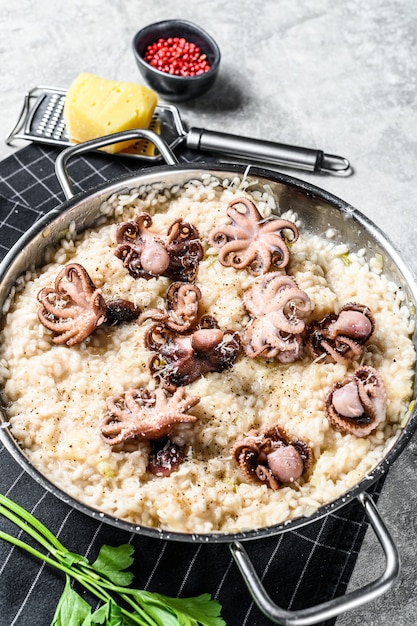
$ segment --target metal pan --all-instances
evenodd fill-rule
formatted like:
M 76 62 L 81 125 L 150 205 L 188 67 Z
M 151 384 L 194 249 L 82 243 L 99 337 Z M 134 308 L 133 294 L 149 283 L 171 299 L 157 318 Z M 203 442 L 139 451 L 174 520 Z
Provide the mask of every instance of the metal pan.
M 409 441 L 417 427 L 417 409 L 412 409 L 402 430 L 389 451 L 376 468 L 340 498 L 322 507 L 309 517 L 303 517 L 281 524 L 233 534 L 192 534 L 172 532 L 140 526 L 106 515 L 72 498 L 56 487 L 33 467 L 7 428 L 5 415 L 1 419 L 4 423 L 0 431 L 0 440 L 21 466 L 38 482 L 56 496 L 83 513 L 106 522 L 118 528 L 160 539 L 200 543 L 227 543 L 249 590 L 259 608 L 274 622 L 287 626 L 307 626 L 324 621 L 350 609 L 357 608 L 386 592 L 393 584 L 399 572 L 399 556 L 394 542 L 371 498 L 367 495 L 366 490 L 384 475 Z M 315 186 L 294 178 L 259 168 L 248 168 L 238 165 L 207 167 L 196 164 L 180 165 L 169 147 L 165 145 L 159 136 L 149 131 L 130 131 L 67 148 L 59 155 L 56 165 L 57 176 L 64 190 L 67 200 L 32 226 L 15 245 L 0 265 L 0 311 L 17 279 L 29 266 L 42 264 L 44 251 L 47 246 L 60 240 L 63 232 L 71 222 L 79 232 L 93 226 L 100 216 L 100 205 L 114 194 L 126 193 L 142 185 L 164 184 L 168 187 L 183 184 L 208 172 L 222 180 L 243 174 L 262 185 L 268 184 L 272 192 L 279 200 L 281 207 L 292 207 L 302 218 L 305 227 L 317 235 L 333 227 L 338 240 L 351 243 L 352 249 L 365 248 L 370 256 L 381 255 L 384 263 L 384 272 L 403 288 L 408 305 L 417 309 L 417 286 L 412 274 L 398 252 L 381 231 L 368 219 L 347 203 Z M 355 498 L 360 502 L 385 554 L 385 570 L 377 579 L 357 590 L 319 605 L 298 611 L 287 611 L 276 605 L 268 595 L 249 558 L 244 546 L 245 541 L 260 539 L 296 529 L 339 509 Z M 138 137 L 154 143 L 168 165 L 151 168 L 139 174 L 126 176 L 104 184 L 91 191 L 73 195 L 72 184 L 67 175 L 66 167 L 69 159 L 76 155 L 100 148 L 109 143 Z
M 338 175 L 349 175 L 351 171 L 350 163 L 346 158 L 325 153 L 321 150 L 293 146 L 262 140 L 243 137 L 194 127 L 187 130 L 176 107 L 171 105 L 157 105 L 149 129 L 160 135 L 166 144 L 173 150 L 181 145 L 193 150 L 223 155 L 271 165 L 277 165 L 309 171 Z M 48 87 L 36 87 L 27 93 L 17 123 L 6 138 L 6 143 L 10 145 L 14 139 L 22 139 L 59 146 L 69 146 L 70 142 L 63 115 L 66 94 L 65 90 Z M 150 141 L 139 140 L 131 147 L 119 154 L 152 162 L 159 162 L 162 156 Z

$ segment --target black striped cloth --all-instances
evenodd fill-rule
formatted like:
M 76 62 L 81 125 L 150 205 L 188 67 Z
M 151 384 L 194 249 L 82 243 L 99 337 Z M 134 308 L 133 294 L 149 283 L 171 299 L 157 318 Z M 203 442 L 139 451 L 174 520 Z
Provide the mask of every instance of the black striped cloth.
M 0 491 L 30 511 L 51 529 L 68 549 L 94 560 L 102 544 L 118 545 L 129 542 L 135 547 L 134 586 L 167 595 L 186 597 L 208 592 L 218 599 L 223 608 L 222 615 L 228 626 L 267 626 L 271 623 L 253 603 L 226 544 L 197 544 L 158 540 L 119 530 L 76 511 L 49 493 L 25 473 L 0 443 Z M 360 503 L 353 501 L 342 509 L 302 528 L 244 544 L 269 594 L 279 606 L 296 611 L 345 593 L 367 526 Z M 4 256 L 25 230 L 46 212 L 63 202 L 64 198 L 53 169 L 58 149 L 33 144 L 21 149 L 0 163 L 0 259 Z M 0 541 L 0 626 L 48 626 L 65 583 L 61 574 L 10 544 Z M 75 158 L 68 168 L 81 189 L 86 190 L 125 173 L 140 169 L 144 164 L 135 160 L 96 154 Z M 6 520 L 0 517 L 0 530 L 17 535 L 18 531 Z M 381 482 L 372 489 L 376 499 L 382 486 Z M 195 160 L 194 156 L 183 154 L 181 160 Z M 336 620 L 329 620 L 325 626 L 332 626 Z

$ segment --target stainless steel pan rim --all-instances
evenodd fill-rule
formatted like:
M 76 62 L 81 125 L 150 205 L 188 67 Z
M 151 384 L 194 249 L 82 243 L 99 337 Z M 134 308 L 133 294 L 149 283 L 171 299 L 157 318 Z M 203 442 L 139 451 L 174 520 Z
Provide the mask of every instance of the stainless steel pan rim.
M 141 526 L 105 514 L 72 498 L 54 485 L 32 466 L 8 430 L 5 418 L 1 416 L 0 439 L 12 456 L 34 480 L 61 500 L 83 513 L 120 529 L 158 539 L 198 543 L 227 543 L 249 589 L 260 609 L 273 621 L 285 626 L 314 624 L 369 601 L 385 592 L 393 583 L 399 571 L 399 557 L 394 543 L 366 490 L 385 474 L 407 444 L 417 428 L 417 410 L 414 409 L 396 442 L 374 470 L 341 497 L 319 508 L 311 515 L 267 527 L 234 533 L 182 533 Z M 382 576 L 362 589 L 322 605 L 295 612 L 282 610 L 271 602 L 256 575 L 242 545 L 246 541 L 264 538 L 301 527 L 340 509 L 356 498 L 361 503 L 383 549 L 386 557 L 386 569 Z M 175 158 L 168 165 L 149 168 L 135 175 L 129 174 L 73 196 L 70 182 L 65 191 L 68 199 L 32 226 L 13 247 L 0 265 L 0 304 L 1 308 L 16 279 L 33 260 L 30 253 L 51 236 L 55 242 L 63 226 L 77 219 L 77 228 L 88 228 L 97 218 L 97 206 L 106 198 L 144 184 L 191 179 L 207 173 L 229 178 L 236 175 L 246 175 L 277 186 L 311 202 L 342 216 L 341 223 L 345 222 L 367 236 L 386 256 L 400 277 L 410 301 L 417 303 L 417 288 L 412 274 L 393 245 L 376 225 L 346 202 L 326 191 L 296 178 L 257 167 L 249 168 L 239 165 L 199 164 L 174 164 Z M 66 160 L 78 152 L 76 146 L 63 151 L 60 161 L 61 178 L 66 177 Z M 122 132 L 114 140 L 125 139 Z M 80 152 L 85 151 L 81 145 Z
M 273 535 L 284 531 L 296 529 L 339 509 L 368 489 L 383 476 L 408 443 L 417 428 L 417 408 L 409 418 L 407 425 L 396 443 L 387 455 L 368 475 L 341 497 L 321 507 L 310 516 L 294 519 L 287 522 L 258 529 L 229 534 L 220 533 L 194 534 L 174 532 L 140 526 L 94 511 L 64 493 L 32 467 L 5 427 L 0 430 L 0 439 L 14 457 L 35 479 L 58 497 L 83 512 L 100 518 L 122 529 L 138 532 L 147 536 L 186 542 L 215 542 L 244 541 Z M 199 164 L 177 165 L 150 167 L 137 175 L 126 174 L 110 183 L 106 182 L 91 190 L 78 193 L 48 213 L 23 234 L 6 256 L 0 265 L 0 303 L 2 294 L 9 292 L 16 274 L 12 269 L 17 257 L 25 259 L 25 248 L 38 237 L 42 238 L 50 225 L 70 215 L 71 210 L 83 204 L 85 200 L 100 196 L 104 193 L 109 196 L 137 186 L 143 180 L 157 182 L 168 174 L 178 173 L 180 177 L 194 173 L 196 178 L 200 173 L 211 172 L 223 174 L 242 175 L 248 169 L 240 165 L 211 165 L 205 167 Z M 399 268 L 409 284 L 413 283 L 412 274 L 403 262 L 399 253 L 375 224 L 347 203 L 330 193 L 313 185 L 286 175 L 256 167 L 247 172 L 251 177 L 272 180 L 283 184 L 332 206 L 359 224 L 381 243 Z M 417 301 L 417 285 L 414 293 Z

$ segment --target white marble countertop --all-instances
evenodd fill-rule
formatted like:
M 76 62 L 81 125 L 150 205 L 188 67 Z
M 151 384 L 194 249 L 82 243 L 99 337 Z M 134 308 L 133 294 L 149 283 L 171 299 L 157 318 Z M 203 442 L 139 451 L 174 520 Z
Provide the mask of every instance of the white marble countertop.
M 354 169 L 353 176 L 340 177 L 303 173 L 295 174 L 345 199 L 381 227 L 401 250 L 415 273 L 417 265 L 414 249 L 417 227 L 416 199 L 417 131 L 417 4 L 411 0 L 345 0 L 299 0 L 220 0 L 188 2 L 184 0 L 122 0 L 104 3 L 98 0 L 67 0 L 64 4 L 48 0 L 18 0 L 12 3 L 0 0 L 2 88 L 0 92 L 0 159 L 12 153 L 24 143 L 7 146 L 4 140 L 19 114 L 25 92 L 38 85 L 66 88 L 82 70 L 113 79 L 142 82 L 131 51 L 132 36 L 142 26 L 161 19 L 181 17 L 198 23 L 211 33 L 222 50 L 221 72 L 215 87 L 204 97 L 179 105 L 183 118 L 191 125 L 323 150 L 349 158 Z M 402 570 L 394 589 L 383 597 L 338 619 L 339 626 L 401 626 L 416 623 L 417 599 L 413 591 L 416 577 L 416 527 L 417 493 L 413 486 L 417 468 L 417 446 L 413 440 L 389 473 L 379 507 L 397 543 L 402 559 Z M 373 535 L 368 533 L 351 582 L 351 588 L 375 578 L 375 559 L 381 559 Z

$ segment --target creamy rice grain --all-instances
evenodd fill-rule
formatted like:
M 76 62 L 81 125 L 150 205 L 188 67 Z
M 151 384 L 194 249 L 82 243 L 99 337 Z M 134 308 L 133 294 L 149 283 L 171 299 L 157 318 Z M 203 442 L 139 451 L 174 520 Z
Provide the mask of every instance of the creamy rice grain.
M 215 317 L 221 328 L 243 331 L 249 319 L 242 303 L 242 294 L 255 280 L 246 270 L 239 271 L 219 265 L 216 251 L 208 246 L 208 234 L 214 226 L 227 223 L 226 206 L 233 198 L 252 195 L 245 180 L 222 181 L 205 174 L 202 181 L 194 180 L 186 184 L 183 191 L 176 186 L 167 191 L 147 186 L 108 200 L 102 207 L 103 214 L 113 215 L 109 223 L 74 237 L 74 230 L 49 257 L 48 264 L 35 273 L 29 273 L 5 307 L 5 321 L 0 340 L 0 378 L 11 431 L 32 462 L 52 483 L 91 507 L 139 525 L 192 533 L 232 532 L 272 525 L 308 513 L 345 493 L 377 464 L 390 446 L 411 399 L 415 352 L 410 336 L 414 322 L 404 301 L 403 291 L 385 277 L 379 257 L 366 261 L 366 255 L 334 242 L 335 233 L 328 231 L 326 239 L 303 232 L 302 220 L 290 212 L 282 216 L 295 221 L 300 230 L 299 240 L 291 246 L 291 260 L 287 270 L 313 302 L 312 318 L 318 320 L 352 300 L 369 306 L 376 319 L 375 331 L 359 363 L 374 366 L 382 376 L 388 396 L 386 421 L 367 437 L 361 439 L 335 431 L 324 414 L 323 403 L 327 388 L 353 370 L 344 366 L 312 362 L 307 358 L 286 366 L 241 356 L 227 372 L 208 374 L 187 386 L 187 394 L 202 398 L 192 412 L 198 417 L 186 461 L 167 478 L 156 477 L 147 472 L 148 448 L 144 443 L 131 452 L 114 450 L 100 439 L 99 425 L 106 409 L 106 398 L 134 387 L 156 387 L 148 368 L 149 355 L 143 341 L 147 327 L 132 323 L 110 328 L 103 325 L 85 341 L 71 348 L 53 345 L 50 333 L 38 322 L 36 296 L 41 287 L 51 286 L 63 265 L 74 261 L 84 266 L 106 300 L 124 297 L 143 309 L 164 306 L 169 279 L 134 280 L 114 255 L 116 223 L 132 219 L 142 210 L 153 214 L 155 228 L 163 229 L 178 216 L 198 227 L 205 253 L 195 283 L 201 288 L 203 311 Z M 246 482 L 230 456 L 231 446 L 251 429 L 264 427 L 279 422 L 291 436 L 309 443 L 315 457 L 310 476 L 276 491 Z M 253 191 L 253 197 L 263 217 L 269 217 L 277 204 L 269 189 Z

